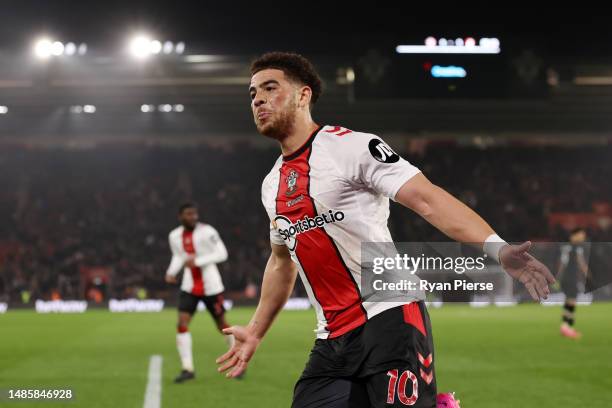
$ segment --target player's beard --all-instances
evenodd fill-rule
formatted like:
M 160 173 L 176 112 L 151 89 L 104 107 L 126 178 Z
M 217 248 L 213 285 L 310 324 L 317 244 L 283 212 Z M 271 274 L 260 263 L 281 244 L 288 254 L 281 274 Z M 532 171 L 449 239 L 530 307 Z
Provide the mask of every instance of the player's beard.
M 265 136 L 272 138 L 278 141 L 284 140 L 293 131 L 297 109 L 297 103 L 289 102 L 286 109 L 279 113 L 279 116 L 272 122 L 261 125 L 256 123 L 258 132 Z

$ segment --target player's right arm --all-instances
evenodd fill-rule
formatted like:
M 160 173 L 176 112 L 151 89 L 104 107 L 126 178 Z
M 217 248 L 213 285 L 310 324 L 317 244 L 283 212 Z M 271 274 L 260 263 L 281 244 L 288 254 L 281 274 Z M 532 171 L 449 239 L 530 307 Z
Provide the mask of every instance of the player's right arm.
M 176 277 L 184 265 L 184 261 L 178 249 L 173 243 L 172 237 L 169 235 L 169 245 L 172 252 L 172 258 L 167 270 L 166 273 L 165 279 L 167 283 L 176 283 L 177 281 Z
M 272 252 L 265 268 L 259 304 L 250 322 L 247 327 L 233 326 L 222 331 L 226 334 L 232 334 L 235 338 L 235 344 L 229 351 L 217 359 L 216 363 L 220 365 L 217 371 L 222 372 L 227 371 L 226 377 L 233 378 L 243 373 L 262 339 L 285 304 L 293 289 L 297 275 L 297 266 L 291 259 L 290 253 L 285 245 L 278 245 L 271 242 Z

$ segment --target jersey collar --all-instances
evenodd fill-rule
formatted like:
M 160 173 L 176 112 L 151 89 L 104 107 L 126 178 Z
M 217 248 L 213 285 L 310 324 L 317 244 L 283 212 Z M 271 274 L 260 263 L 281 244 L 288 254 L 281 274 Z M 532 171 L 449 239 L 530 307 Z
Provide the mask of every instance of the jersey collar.
M 288 155 L 283 155 L 283 161 L 289 161 L 294 159 L 301 155 L 312 143 L 318 134 L 324 126 L 318 126 L 308 138 L 306 142 L 299 148 L 294 152 Z

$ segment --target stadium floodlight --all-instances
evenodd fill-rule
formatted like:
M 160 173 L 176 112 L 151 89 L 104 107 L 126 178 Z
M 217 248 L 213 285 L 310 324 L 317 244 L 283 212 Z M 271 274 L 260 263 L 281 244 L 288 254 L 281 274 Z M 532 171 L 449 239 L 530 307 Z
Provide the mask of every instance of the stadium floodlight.
M 180 104 L 175 104 L 173 107 L 173 111 L 179 113 L 184 111 L 184 105 Z
M 158 110 L 162 112 L 167 113 L 172 111 L 172 106 L 169 104 L 158 105 Z
M 8 107 L 3 105 L 0 105 L 0 114 L 2 114 L 3 115 L 8 113 Z
M 93 105 L 84 105 L 83 107 L 83 111 L 86 113 L 95 113 L 96 111 L 96 107 Z
M 185 50 L 185 43 L 183 42 L 179 42 L 176 44 L 175 51 L 178 54 L 183 54 L 183 53 Z
M 48 39 L 44 38 L 39 40 L 35 43 L 34 50 L 34 52 L 37 57 L 43 59 L 49 58 L 52 54 L 53 43 Z
M 88 49 L 87 44 L 83 43 L 81 43 L 78 48 L 78 55 L 82 56 L 86 54 Z
M 159 54 L 162 50 L 162 46 L 161 42 L 157 40 L 152 40 L 154 41 L 151 41 L 149 46 L 151 54 Z
M 142 105 L 141 106 L 141 112 L 145 113 L 154 112 L 155 110 L 155 106 L 153 105 L 148 104 L 144 104 Z
M 81 114 L 83 111 L 83 107 L 79 105 L 75 105 L 70 107 L 70 112 L 76 114 Z
M 166 41 L 163 45 L 163 53 L 166 54 L 170 54 L 173 52 L 174 48 L 174 44 L 170 41 Z
M 346 79 L 347 83 L 351 84 L 352 83 L 355 81 L 355 73 L 353 69 L 349 67 L 346 71 Z
M 58 41 L 54 41 L 52 44 L 51 49 L 51 54 L 54 56 L 61 56 L 64 52 L 64 44 Z
M 73 56 L 76 52 L 77 48 L 75 44 L 71 42 L 69 42 L 65 45 L 64 50 L 64 54 L 68 56 Z
M 139 59 L 143 59 L 147 57 L 151 54 L 151 46 L 152 40 L 148 37 L 143 35 L 139 35 L 131 39 L 129 47 L 131 54 L 135 57 Z
M 85 43 L 81 43 L 78 47 L 74 42 L 69 42 L 65 44 L 60 41 L 53 40 L 48 38 L 42 38 L 34 43 L 34 54 L 41 59 L 46 59 L 53 57 L 81 55 L 85 55 L 87 51 L 87 46 Z

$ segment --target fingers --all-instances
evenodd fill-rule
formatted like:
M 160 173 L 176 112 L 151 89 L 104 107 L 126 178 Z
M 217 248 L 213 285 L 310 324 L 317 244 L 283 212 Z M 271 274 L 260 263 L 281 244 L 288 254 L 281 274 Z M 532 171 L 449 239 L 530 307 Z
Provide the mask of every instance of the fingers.
M 224 372 L 231 368 L 235 367 L 237 362 L 239 362 L 238 357 L 234 355 L 231 359 L 230 359 L 224 364 L 217 369 L 220 373 Z
M 534 300 L 539 301 L 543 299 L 547 299 L 548 295 L 550 294 L 550 290 L 547 282 L 544 276 L 537 268 L 531 266 L 526 268 L 521 278 L 521 280 L 524 284 L 527 289 Z
M 529 258 L 529 265 L 533 275 L 537 282 L 536 287 L 539 293 L 543 299 L 547 299 L 548 295 L 550 294 L 550 290 L 548 285 L 555 282 L 555 278 L 547 267 L 531 255 L 527 254 Z
M 542 285 L 540 284 L 536 284 L 535 287 L 536 291 L 538 295 L 538 301 L 547 299 L 549 291 L 547 284 Z
M 551 284 L 556 282 L 556 278 L 554 276 L 550 271 L 548 267 L 547 267 L 535 258 L 529 254 L 527 254 L 529 257 L 530 261 L 534 262 L 536 268 L 540 274 L 544 277 L 547 282 Z
M 539 301 L 539 297 L 532 282 L 529 282 L 525 284 L 525 286 L 527 289 L 532 298 L 536 301 Z
M 234 369 L 228 373 L 226 375 L 227 378 L 235 378 L 239 376 L 244 373 L 247 367 L 248 363 L 242 360 L 239 360 L 238 363 Z
M 230 327 L 229 327 L 222 330 L 223 333 L 227 335 L 234 334 L 234 326 Z
M 527 273 L 523 276 L 525 286 L 533 299 L 539 301 L 543 299 L 547 299 L 550 293 L 550 289 L 548 285 L 554 283 L 556 280 L 548 268 L 526 251 L 531 247 L 531 241 L 527 241 L 517 247 L 517 252 L 527 263 L 524 271 Z
M 217 364 L 221 364 L 235 355 L 235 351 L 234 348 L 231 348 L 230 350 L 216 359 L 216 362 Z
M 548 283 L 543 275 L 539 269 L 533 268 L 531 272 L 535 281 L 535 286 L 537 290 L 540 297 L 546 299 L 549 293 Z
M 529 260 L 529 254 L 526 252 L 530 249 L 532 245 L 531 241 L 527 241 L 517 246 L 514 253 L 525 261 Z
M 535 269 L 527 267 L 524 270 L 521 276 L 520 280 L 524 285 L 534 300 L 539 301 L 546 298 L 549 292 L 548 285 L 543 277 L 537 273 Z
M 521 252 L 525 252 L 529 250 L 530 249 L 532 245 L 531 241 L 525 241 L 525 242 L 519 245 L 517 249 L 517 251 Z

